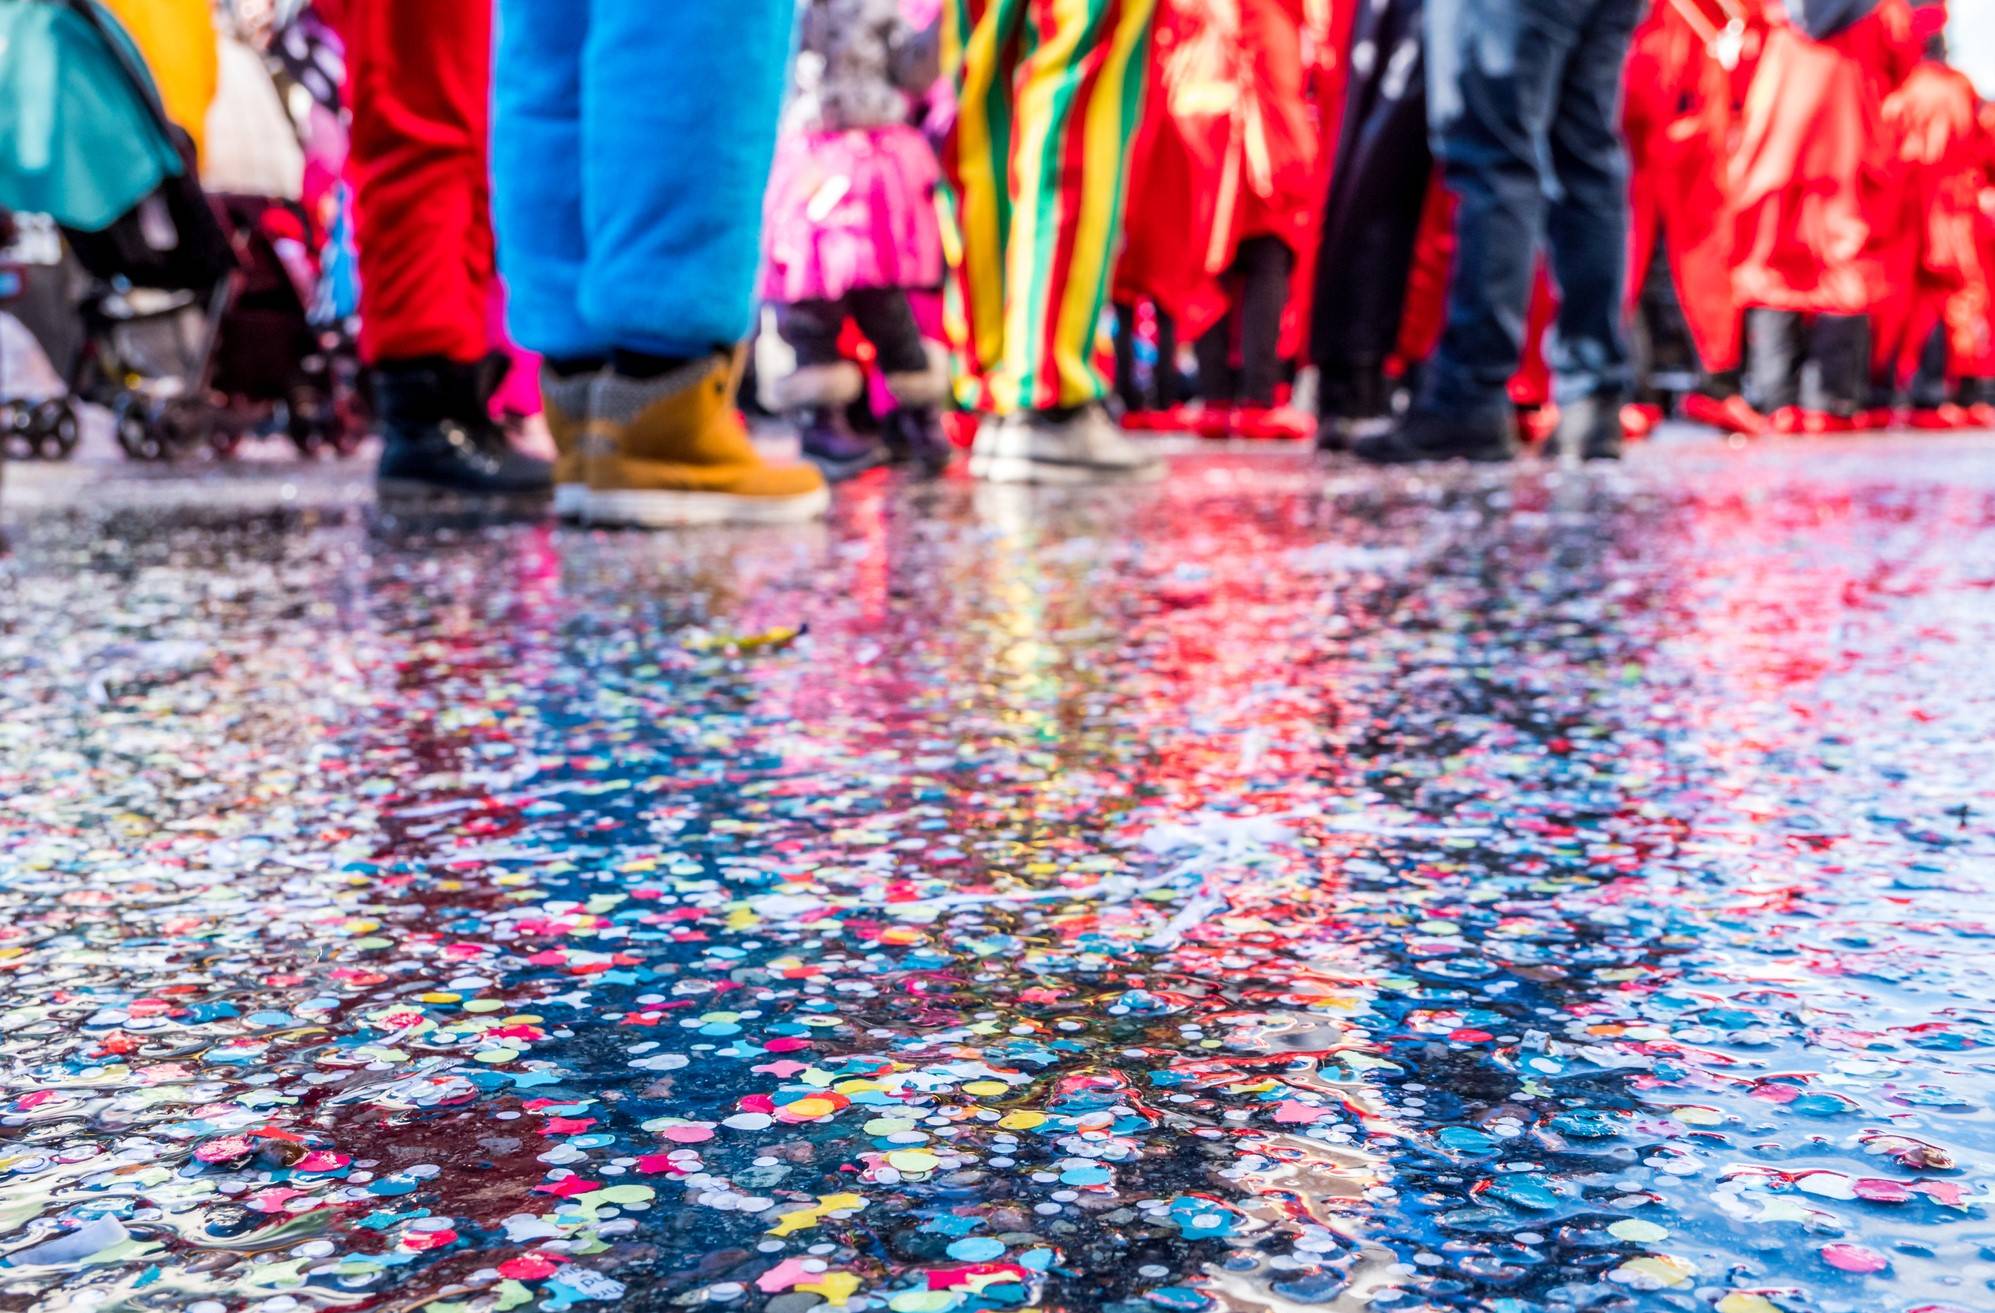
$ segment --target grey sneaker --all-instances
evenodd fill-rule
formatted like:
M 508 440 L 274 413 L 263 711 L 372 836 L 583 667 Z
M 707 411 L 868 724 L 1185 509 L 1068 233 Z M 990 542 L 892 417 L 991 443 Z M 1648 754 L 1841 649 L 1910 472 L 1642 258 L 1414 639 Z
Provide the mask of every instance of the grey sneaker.
M 1074 484 L 1114 481 L 1128 482 L 1153 480 L 1162 476 L 1165 466 L 1158 457 L 1129 441 L 1100 406 L 1091 405 L 1068 412 L 1032 412 L 1005 417 L 983 425 L 971 452 L 970 471 L 974 477 L 997 483 Z

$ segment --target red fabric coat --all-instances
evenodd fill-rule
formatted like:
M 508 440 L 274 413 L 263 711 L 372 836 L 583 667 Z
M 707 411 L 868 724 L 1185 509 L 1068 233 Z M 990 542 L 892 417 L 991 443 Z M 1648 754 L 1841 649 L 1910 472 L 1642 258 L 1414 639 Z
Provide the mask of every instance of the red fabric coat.
M 1657 0 L 1634 38 L 1627 69 L 1624 120 L 1631 161 L 1631 260 L 1628 290 L 1631 311 L 1639 296 L 1658 241 L 1662 242 L 1691 337 L 1705 369 L 1715 372 L 1736 368 L 1741 356 L 1741 314 L 1733 295 L 1733 246 L 1736 234 L 1728 188 L 1733 115 L 1733 74 L 1707 45 L 1706 34 L 1724 30 L 1728 15 L 1712 0 Z M 1682 9 L 1690 8 L 1705 19 L 1707 31 L 1698 31 Z
M 1132 163 L 1123 251 L 1117 265 L 1115 298 L 1126 302 L 1148 297 L 1174 318 L 1184 339 L 1195 338 L 1224 315 L 1229 301 L 1222 281 L 1244 238 L 1275 235 L 1297 255 L 1297 276 L 1284 331 L 1285 355 L 1295 351 L 1308 306 L 1306 293 L 1327 180 L 1312 90 L 1320 89 L 1308 61 L 1324 47 L 1322 6 L 1309 0 L 1163 0 L 1158 13 L 1149 93 Z
M 1896 209 L 1882 104 L 1914 62 L 1911 11 L 1907 0 L 1883 0 L 1876 10 L 1825 42 L 1811 41 L 1782 17 L 1770 28 L 1744 111 L 1731 189 L 1737 216 L 1734 288 L 1739 305 L 1856 316 L 1865 313 L 1885 291 L 1886 274 L 1872 235 L 1876 217 Z
M 1896 187 L 1888 198 L 1894 207 L 1877 213 L 1876 244 L 1885 272 L 1885 295 L 1873 306 L 1874 370 L 1881 379 L 1902 380 L 1915 367 L 1923 344 L 1937 324 L 1948 322 L 1950 355 L 1955 362 L 1979 361 L 1988 354 L 1986 316 L 1988 289 L 1977 241 L 1981 184 L 1986 160 L 1977 116 L 1978 98 L 1970 79 L 1940 62 L 1921 62 L 1883 104 L 1883 115 Z

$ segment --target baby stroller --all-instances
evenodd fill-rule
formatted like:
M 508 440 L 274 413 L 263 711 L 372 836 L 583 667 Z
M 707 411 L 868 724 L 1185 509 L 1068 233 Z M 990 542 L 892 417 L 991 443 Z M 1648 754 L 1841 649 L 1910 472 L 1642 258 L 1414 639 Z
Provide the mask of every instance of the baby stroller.
M 136 459 L 177 459 L 204 448 L 226 457 L 251 433 L 286 432 L 302 451 L 351 451 L 365 434 L 356 373 L 338 335 L 320 336 L 305 312 L 311 276 L 281 256 L 287 228 L 302 234 L 303 217 L 261 197 L 208 197 L 196 179 L 190 143 L 165 115 L 150 77 L 126 35 L 90 0 L 0 0 L 0 35 L 11 49 L 0 65 L 0 144 L 5 142 L 9 111 L 22 96 L 22 69 L 37 60 L 57 61 L 55 114 L 38 105 L 62 141 L 0 150 L 0 204 L 54 214 L 74 259 L 91 281 L 78 307 L 84 341 L 68 374 L 70 396 L 109 408 L 121 447 Z

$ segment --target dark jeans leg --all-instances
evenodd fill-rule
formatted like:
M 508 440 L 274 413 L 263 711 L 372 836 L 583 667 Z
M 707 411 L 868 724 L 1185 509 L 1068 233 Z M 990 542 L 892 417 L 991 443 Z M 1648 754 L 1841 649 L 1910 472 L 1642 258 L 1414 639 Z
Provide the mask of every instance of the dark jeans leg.
M 1622 72 L 1639 14 L 1638 0 L 1598 0 L 1581 10 L 1576 42 L 1564 66 L 1549 132 L 1550 158 L 1556 186 L 1545 221 L 1550 264 L 1562 298 L 1548 357 L 1562 401 L 1593 396 L 1622 400 L 1630 394 L 1632 375 L 1624 327 L 1629 216 L 1627 160 L 1621 137 Z M 1547 30 L 1569 15 L 1559 14 L 1546 23 Z
M 1426 8 L 1428 109 L 1433 147 L 1457 201 L 1457 253 L 1443 337 L 1423 383 L 1419 408 L 1463 420 L 1508 415 L 1507 383 L 1521 357 L 1528 304 L 1547 211 L 1545 180 L 1539 170 L 1569 56 L 1579 36 L 1572 26 L 1548 21 L 1536 10 L 1558 7 L 1550 0 L 1430 0 Z
M 839 341 L 846 315 L 845 304 L 835 301 L 811 300 L 777 306 L 776 315 L 779 335 L 795 354 L 798 367 L 804 368 L 834 364 L 840 360 Z
M 1816 367 L 1816 394 L 1811 400 L 1811 408 L 1842 416 L 1854 415 L 1862 406 L 1867 393 L 1869 374 L 1869 322 L 1867 316 L 1817 315 L 1809 333 L 1809 354 Z
M 1280 335 L 1283 315 L 1287 305 L 1294 258 L 1285 243 L 1272 236 L 1256 236 L 1241 243 L 1235 267 L 1241 278 L 1240 304 L 1242 369 L 1239 392 L 1241 401 L 1248 406 L 1272 407 L 1281 378 Z
M 1750 402 L 1764 413 L 1799 405 L 1801 377 L 1804 360 L 1804 324 L 1799 313 L 1765 308 L 1750 308 L 1745 315 Z
M 875 349 L 879 368 L 886 374 L 920 374 L 928 369 L 928 356 L 921 332 L 906 293 L 897 288 L 865 288 L 851 290 L 846 297 L 847 307 L 855 323 Z

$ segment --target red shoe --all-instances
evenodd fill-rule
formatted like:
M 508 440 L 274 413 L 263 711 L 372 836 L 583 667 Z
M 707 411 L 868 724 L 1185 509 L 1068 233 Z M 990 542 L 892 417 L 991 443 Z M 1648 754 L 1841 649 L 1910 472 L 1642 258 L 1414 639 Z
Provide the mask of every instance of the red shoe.
M 1557 429 L 1560 417 L 1558 406 L 1552 402 L 1534 407 L 1521 408 L 1518 417 L 1520 435 L 1527 444 L 1538 445 L 1549 441 Z
M 1232 417 L 1231 433 L 1238 438 L 1273 441 L 1292 441 L 1313 437 L 1315 424 L 1303 413 L 1289 406 L 1271 407 L 1244 407 L 1235 411 Z
M 1702 393 L 1692 392 L 1682 396 L 1681 413 L 1685 420 L 1715 428 L 1722 432 L 1750 436 L 1759 436 L 1767 430 L 1768 421 L 1739 394 L 1721 399 Z
M 1995 403 L 1985 402 L 1977 402 L 1966 407 L 1971 424 L 1977 428 L 1995 428 Z
M 1897 421 L 1896 412 L 1888 407 L 1879 407 L 1859 412 L 1855 419 L 1855 424 L 1858 431 L 1870 432 L 1887 430 L 1893 427 Z
M 1202 438 L 1217 439 L 1227 437 L 1233 419 L 1230 407 L 1206 404 L 1178 407 L 1173 413 L 1175 431 L 1190 433 Z
M 1644 403 L 1630 403 L 1621 407 L 1620 419 L 1625 437 L 1631 440 L 1640 440 L 1649 437 L 1662 422 L 1663 414 L 1660 406 Z
M 1915 431 L 1951 431 L 1973 426 L 1973 422 L 1968 410 L 1956 404 L 1948 403 L 1932 408 L 1915 409 L 1910 413 L 1909 424 Z
M 1817 410 L 1799 409 L 1800 433 L 1813 436 L 1823 436 L 1857 431 L 1857 424 L 1854 418 Z
M 1152 410 L 1132 410 L 1124 413 L 1119 424 L 1125 431 L 1145 433 L 1161 431 L 1166 425 L 1169 413 Z

